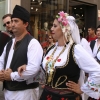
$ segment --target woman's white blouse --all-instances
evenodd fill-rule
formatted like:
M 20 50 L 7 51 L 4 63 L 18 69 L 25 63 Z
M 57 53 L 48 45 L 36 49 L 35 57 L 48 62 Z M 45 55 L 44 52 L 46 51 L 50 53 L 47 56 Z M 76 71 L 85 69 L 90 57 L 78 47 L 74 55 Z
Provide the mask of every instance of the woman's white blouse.
M 80 44 L 76 44 L 78 45 L 75 45 L 74 50 L 74 55 L 76 62 L 81 70 L 86 71 L 84 72 L 89 73 L 89 75 L 88 79 L 85 84 L 81 86 L 81 90 L 85 93 L 91 97 L 96 98 L 94 99 L 99 99 L 100 95 L 100 66 L 91 55 L 87 52 L 86 51 Z M 66 47 L 65 51 L 62 53 L 58 59 L 60 59 L 58 62 L 57 60 L 54 66 L 59 66 L 57 67 L 62 66 L 66 63 L 67 57 L 67 56 L 69 52 L 70 42 Z M 44 59 L 42 64 L 44 69 L 45 69 L 46 64 L 47 60 L 47 56 L 48 58 L 52 53 L 54 50 L 54 48 L 50 50 Z M 63 46 L 60 47 L 59 45 L 58 47 L 56 43 L 57 48 L 56 52 L 54 54 L 54 59 L 57 57 L 63 48 Z M 72 70 L 74 70 L 73 68 Z M 81 73 L 80 75 L 82 75 Z

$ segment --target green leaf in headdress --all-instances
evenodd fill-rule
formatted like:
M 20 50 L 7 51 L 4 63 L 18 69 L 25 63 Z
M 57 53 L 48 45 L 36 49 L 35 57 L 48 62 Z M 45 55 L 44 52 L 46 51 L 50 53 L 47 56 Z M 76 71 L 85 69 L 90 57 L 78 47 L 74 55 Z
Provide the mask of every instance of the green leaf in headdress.
M 56 18 L 59 18 L 58 14 L 57 16 L 56 14 Z

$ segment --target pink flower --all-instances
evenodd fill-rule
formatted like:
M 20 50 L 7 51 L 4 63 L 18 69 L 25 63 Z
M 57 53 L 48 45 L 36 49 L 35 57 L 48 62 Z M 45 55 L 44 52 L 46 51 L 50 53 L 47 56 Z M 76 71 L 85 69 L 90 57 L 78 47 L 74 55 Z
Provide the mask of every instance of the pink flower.
M 68 14 L 67 13 L 64 13 L 64 11 L 60 11 L 58 14 L 58 15 L 56 15 L 56 17 L 62 28 L 63 33 L 68 30 L 68 31 L 71 29 L 68 27 L 68 19 L 67 19 Z M 67 27 L 68 27 L 68 28 Z M 67 29 L 66 28 L 67 28 Z
M 68 14 L 63 12 L 62 10 L 61 12 L 59 12 L 57 17 L 59 22 L 60 22 L 62 26 L 66 26 L 68 24 L 67 17 Z
M 59 16 L 58 21 L 61 22 L 62 20 L 61 16 L 60 18 Z
M 64 21 L 68 22 L 66 17 L 63 17 L 63 21 Z
M 63 26 L 65 26 L 69 23 L 67 21 L 62 21 Z
M 65 15 L 66 14 L 62 11 L 58 13 L 60 16 L 64 17 Z

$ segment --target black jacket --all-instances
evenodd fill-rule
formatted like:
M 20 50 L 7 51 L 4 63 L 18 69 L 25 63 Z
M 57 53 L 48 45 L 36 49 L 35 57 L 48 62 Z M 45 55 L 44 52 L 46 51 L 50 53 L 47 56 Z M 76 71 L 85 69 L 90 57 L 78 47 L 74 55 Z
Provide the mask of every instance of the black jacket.
M 8 41 L 9 41 L 13 38 L 9 36 L 3 32 L 0 31 L 0 57 L 2 53 L 4 48 Z

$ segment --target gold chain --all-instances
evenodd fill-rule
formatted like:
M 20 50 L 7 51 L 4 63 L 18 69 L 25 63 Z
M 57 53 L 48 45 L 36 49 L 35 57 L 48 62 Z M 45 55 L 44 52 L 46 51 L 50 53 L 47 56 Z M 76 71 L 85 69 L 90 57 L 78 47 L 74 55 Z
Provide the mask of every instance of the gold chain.
M 51 82 L 53 73 L 54 71 L 54 65 L 57 60 L 61 54 L 65 51 L 66 47 L 66 45 L 65 45 L 62 50 L 57 57 L 53 60 L 54 53 L 56 52 L 57 48 L 58 47 L 56 47 L 50 56 L 47 62 L 46 63 L 46 68 L 45 66 L 46 70 L 47 72 L 48 70 L 48 75 L 49 73 L 48 78 L 48 82 Z

